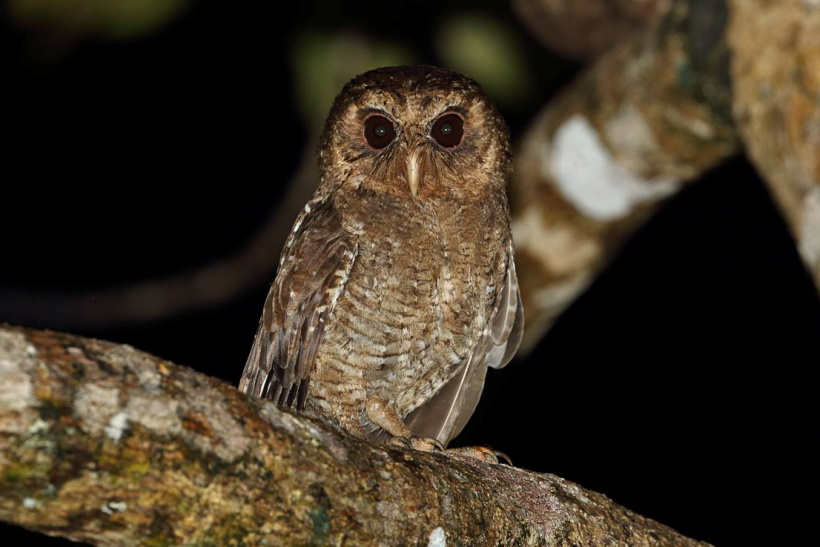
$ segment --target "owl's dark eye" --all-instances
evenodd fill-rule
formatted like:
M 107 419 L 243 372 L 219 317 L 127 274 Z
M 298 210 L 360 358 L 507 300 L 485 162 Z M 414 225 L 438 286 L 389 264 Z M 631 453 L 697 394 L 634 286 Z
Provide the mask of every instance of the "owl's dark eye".
M 450 113 L 442 116 L 435 122 L 431 131 L 431 135 L 436 141 L 440 145 L 446 148 L 454 148 L 461 144 L 464 131 L 464 123 L 462 117 L 454 113 Z
M 377 150 L 386 147 L 395 137 L 395 130 L 391 121 L 385 117 L 380 115 L 371 115 L 365 120 L 364 127 L 364 137 L 370 147 Z

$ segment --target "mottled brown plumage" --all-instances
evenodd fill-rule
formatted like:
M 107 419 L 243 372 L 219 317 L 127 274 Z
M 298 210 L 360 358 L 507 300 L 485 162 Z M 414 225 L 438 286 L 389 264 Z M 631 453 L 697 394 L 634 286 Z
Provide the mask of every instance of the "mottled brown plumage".
M 505 187 L 511 169 L 507 126 L 477 83 L 453 72 L 429 66 L 380 68 L 359 76 L 345 86 L 329 114 L 319 152 L 320 186 L 296 221 L 282 253 L 278 275 L 270 291 L 240 385 L 242 391 L 312 412 L 335 422 L 356 436 L 373 438 L 411 437 L 413 446 L 425 448 L 447 443 L 463 428 L 475 408 L 482 389 L 487 366 L 502 367 L 510 360 L 520 341 L 523 320 L 514 264 Z

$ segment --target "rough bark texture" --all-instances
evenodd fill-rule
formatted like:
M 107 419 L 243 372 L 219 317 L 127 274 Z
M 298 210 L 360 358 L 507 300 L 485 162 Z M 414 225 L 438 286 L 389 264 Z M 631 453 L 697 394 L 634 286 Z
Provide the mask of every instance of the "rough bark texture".
M 590 61 L 605 53 L 618 43 L 632 36 L 661 10 L 661 6 L 669 0 L 513 0 L 513 6 L 522 21 L 534 36 L 538 38 L 546 47 L 558 53 L 570 57 Z
M 724 38 L 727 13 L 725 2 L 716 0 L 676 0 L 644 33 L 600 59 L 591 70 L 542 111 L 520 143 L 515 160 L 515 175 L 510 189 L 514 215 L 513 226 L 527 326 L 524 348 L 533 346 L 559 314 L 584 288 L 630 233 L 666 198 L 738 150 L 731 110 L 731 88 L 729 80 L 729 52 Z
M 98 545 L 445 545 L 492 545 L 703 545 L 619 506 L 604 497 L 554 476 L 435 454 L 382 448 L 354 439 L 323 423 L 277 410 L 273 405 L 246 398 L 229 385 L 122 345 L 61 334 L 0 325 L 0 519 L 40 531 Z
M 762 0 L 732 0 L 731 5 L 731 19 L 729 39 L 732 50 L 732 79 L 734 87 L 734 111 L 739 131 L 749 154 L 778 202 L 797 242 L 799 251 L 816 284 L 820 289 L 820 1 L 784 0 L 777 2 Z

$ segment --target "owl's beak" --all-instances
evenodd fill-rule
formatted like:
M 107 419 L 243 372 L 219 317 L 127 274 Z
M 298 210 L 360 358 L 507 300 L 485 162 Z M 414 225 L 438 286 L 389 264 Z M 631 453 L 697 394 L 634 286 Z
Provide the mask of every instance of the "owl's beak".
M 408 156 L 407 165 L 408 171 L 407 176 L 411 194 L 413 198 L 417 197 L 420 175 L 420 148 L 414 148 Z

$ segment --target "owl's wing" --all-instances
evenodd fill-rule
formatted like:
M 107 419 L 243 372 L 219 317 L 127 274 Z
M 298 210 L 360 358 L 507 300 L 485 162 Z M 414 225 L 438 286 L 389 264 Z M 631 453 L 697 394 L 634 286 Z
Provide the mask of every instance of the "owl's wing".
M 493 313 L 467 362 L 456 376 L 452 379 L 430 400 L 410 414 L 405 421 L 415 436 L 436 438 L 445 446 L 461 432 L 476 408 L 483 388 L 487 367 L 502 368 L 511 360 L 521 341 L 524 323 L 523 311 L 511 245 L 507 257 L 507 269 L 504 284 L 496 300 Z
M 239 390 L 254 396 L 269 398 L 284 406 L 292 406 L 296 401 L 296 407 L 301 410 L 307 397 L 309 382 L 318 348 L 322 340 L 326 322 L 343 290 L 357 253 L 357 247 L 345 233 L 331 200 L 317 197 L 310 202 L 297 219 L 283 251 L 277 276 L 267 296 L 259 326 L 239 385 Z

